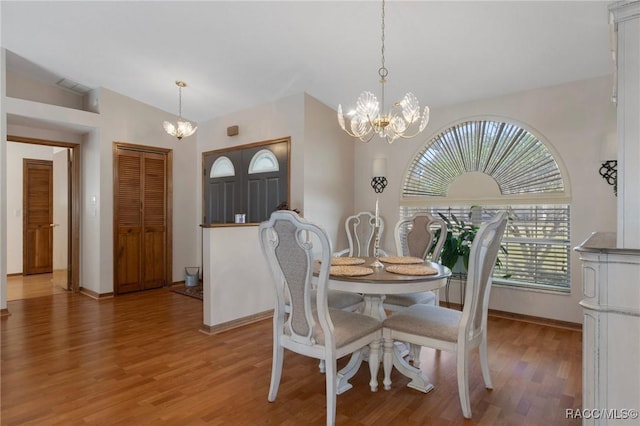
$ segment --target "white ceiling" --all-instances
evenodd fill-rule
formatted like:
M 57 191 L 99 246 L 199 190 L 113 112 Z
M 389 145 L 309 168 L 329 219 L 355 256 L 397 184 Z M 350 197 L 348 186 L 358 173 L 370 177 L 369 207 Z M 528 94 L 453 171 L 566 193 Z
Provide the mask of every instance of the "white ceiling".
M 183 116 L 198 122 L 304 91 L 330 106 L 352 107 L 361 91 L 368 90 L 379 95 L 381 3 L 377 1 L 143 1 L 129 2 L 1 1 L 1 45 L 18 56 L 8 55 L 8 68 L 44 79 L 68 78 L 88 87 L 104 87 L 177 115 L 177 88 L 174 83 L 179 78 L 190 86 L 183 90 Z M 398 100 L 408 91 L 413 91 L 423 105 L 440 106 L 610 74 L 612 70 L 607 1 L 388 1 L 386 8 L 386 65 L 389 70 L 386 101 Z

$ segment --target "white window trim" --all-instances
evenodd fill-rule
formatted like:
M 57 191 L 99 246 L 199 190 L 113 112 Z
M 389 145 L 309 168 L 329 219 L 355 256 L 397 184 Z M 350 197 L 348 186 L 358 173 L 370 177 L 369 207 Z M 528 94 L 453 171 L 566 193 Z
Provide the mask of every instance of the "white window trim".
M 266 173 L 271 172 L 275 172 L 279 171 L 279 163 L 277 158 L 271 150 L 267 149 L 262 149 L 255 154 L 252 158 L 249 165 L 248 172 L 250 174 Z M 274 166 L 266 168 L 256 169 L 257 164 L 261 160 L 266 157 L 273 162 Z
M 210 173 L 210 178 L 215 178 L 235 176 L 235 168 L 232 162 L 229 158 L 225 156 L 221 156 L 215 160 L 211 168 Z M 231 166 L 231 171 L 218 172 L 220 167 Z

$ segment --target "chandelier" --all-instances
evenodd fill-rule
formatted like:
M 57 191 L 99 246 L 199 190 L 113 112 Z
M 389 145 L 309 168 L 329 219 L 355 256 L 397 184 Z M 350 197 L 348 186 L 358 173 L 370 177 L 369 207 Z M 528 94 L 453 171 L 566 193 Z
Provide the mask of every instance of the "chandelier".
M 341 105 L 338 106 L 337 114 L 340 127 L 348 134 L 365 142 L 369 142 L 375 134 L 385 138 L 391 145 L 397 138 L 409 139 L 423 131 L 429 121 L 429 108 L 425 107 L 421 116 L 419 102 L 414 93 L 408 92 L 400 102 L 395 102 L 387 113 L 380 111 L 380 104 L 384 107 L 384 91 L 388 70 L 385 66 L 385 0 L 382 4 L 381 66 L 378 71 L 381 85 L 381 102 L 379 103 L 375 95 L 368 91 L 363 92 L 359 97 L 356 103 L 356 109 L 346 114 L 350 119 L 349 127 L 347 128 Z
M 197 129 L 197 126 L 194 127 L 190 122 L 183 119 L 181 113 L 182 115 L 182 89 L 188 85 L 183 81 L 176 81 L 175 83 L 179 88 L 179 116 L 176 124 L 166 121 L 164 121 L 163 126 L 166 132 L 180 140 L 184 137 L 188 137 L 194 134 Z

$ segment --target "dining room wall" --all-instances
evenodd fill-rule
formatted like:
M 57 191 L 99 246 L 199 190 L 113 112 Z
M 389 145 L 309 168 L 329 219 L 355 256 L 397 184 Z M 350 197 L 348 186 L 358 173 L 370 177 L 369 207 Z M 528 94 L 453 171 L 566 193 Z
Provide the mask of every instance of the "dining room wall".
M 431 108 L 431 121 L 423 134 L 413 139 L 388 144 L 379 139 L 367 144 L 357 143 L 354 161 L 355 209 L 370 209 L 375 203 L 375 195 L 372 190 L 364 191 L 368 184 L 370 164 L 373 158 L 385 157 L 388 164 L 388 186 L 380 197 L 381 216 L 391 225 L 398 220 L 401 201 L 402 181 L 410 162 L 421 148 L 435 136 L 452 125 L 466 119 L 497 118 L 521 124 L 541 137 L 567 171 L 565 184 L 570 187 L 571 201 L 571 228 L 570 247 L 576 247 L 594 231 L 616 232 L 616 198 L 612 189 L 598 173 L 606 142 L 616 133 L 615 105 L 611 101 L 613 82 L 612 75 L 597 78 L 580 81 L 461 104 Z M 492 292 L 490 308 L 504 311 L 577 323 L 582 323 L 582 311 L 579 305 L 582 279 L 578 257 L 572 250 L 570 254 L 571 290 L 569 295 L 540 292 L 495 286 Z M 382 245 L 386 250 L 395 252 L 391 226 L 386 226 Z M 452 297 L 459 293 L 452 290 Z
M 355 213 L 353 191 L 354 174 L 353 165 L 355 148 L 352 139 L 339 128 L 336 119 L 336 111 L 305 93 L 304 116 L 305 123 L 304 130 L 305 149 L 304 188 L 304 202 L 306 218 L 317 223 L 328 232 L 334 250 L 338 250 L 348 247 L 347 237 L 344 228 L 344 222 L 347 217 Z
M 304 217 L 321 225 L 326 229 L 334 245 L 342 246 L 348 243 L 342 227 L 345 217 L 353 213 L 353 164 L 354 146 L 351 139 L 341 132 L 335 119 L 335 111 L 306 93 L 299 93 L 273 102 L 228 114 L 199 124 L 198 137 L 198 176 L 202 176 L 202 164 L 201 157 L 203 152 L 287 137 L 291 137 L 291 150 L 290 207 L 299 209 Z M 198 178 L 197 187 L 198 191 L 197 201 L 198 223 L 201 223 L 202 209 L 202 179 Z M 237 136 L 227 136 L 226 128 L 235 125 L 240 128 Z
M 347 244 L 342 226 L 344 219 L 353 210 L 353 157 L 354 147 L 351 139 L 340 132 L 335 119 L 335 111 L 305 93 L 299 93 L 270 103 L 239 111 L 201 123 L 198 132 L 198 171 L 196 203 L 199 221 L 202 215 L 202 164 L 201 157 L 203 152 L 287 137 L 291 138 L 290 207 L 300 210 L 303 216 L 326 229 L 334 246 Z M 257 226 L 243 225 L 203 229 L 203 273 L 205 308 L 202 316 L 205 327 L 214 327 L 223 323 L 258 314 L 273 307 L 272 285 L 259 245 Z M 240 128 L 237 136 L 227 136 L 226 128 L 236 125 Z M 238 299 L 237 294 L 245 295 Z

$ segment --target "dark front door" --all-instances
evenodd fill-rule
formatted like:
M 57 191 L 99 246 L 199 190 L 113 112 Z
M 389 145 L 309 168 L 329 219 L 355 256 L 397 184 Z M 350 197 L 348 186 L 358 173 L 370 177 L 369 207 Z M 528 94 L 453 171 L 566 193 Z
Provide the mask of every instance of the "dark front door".
M 212 155 L 205 157 L 204 171 L 205 175 L 204 180 L 205 201 L 203 223 L 234 223 L 235 214 L 240 214 L 245 213 L 242 200 L 242 185 L 243 179 L 241 159 L 241 151 L 233 151 L 222 154 Z M 220 164 L 215 161 L 223 161 L 222 167 L 224 171 L 221 176 L 213 176 L 214 164 L 217 164 L 219 170 Z

